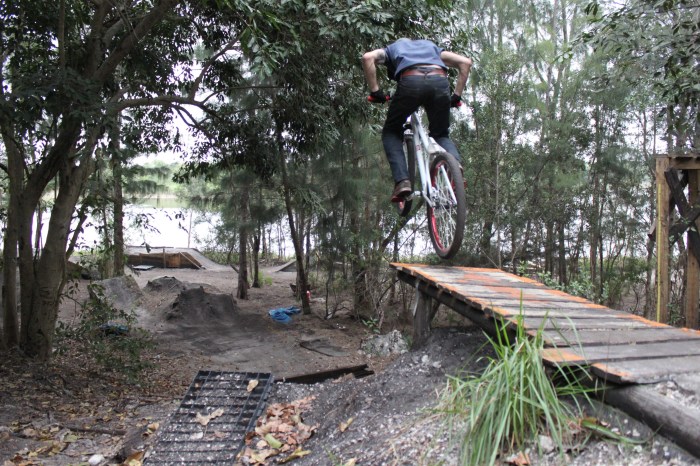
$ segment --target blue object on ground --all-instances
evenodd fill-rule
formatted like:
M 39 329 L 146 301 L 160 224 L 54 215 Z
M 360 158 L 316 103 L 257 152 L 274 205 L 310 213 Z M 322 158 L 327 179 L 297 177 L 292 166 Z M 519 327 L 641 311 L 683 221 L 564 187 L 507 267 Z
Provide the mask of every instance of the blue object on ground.
M 302 310 L 297 306 L 290 306 L 290 307 L 274 309 L 267 311 L 272 318 L 274 320 L 281 323 L 288 323 L 292 321 L 290 315 L 297 314 Z

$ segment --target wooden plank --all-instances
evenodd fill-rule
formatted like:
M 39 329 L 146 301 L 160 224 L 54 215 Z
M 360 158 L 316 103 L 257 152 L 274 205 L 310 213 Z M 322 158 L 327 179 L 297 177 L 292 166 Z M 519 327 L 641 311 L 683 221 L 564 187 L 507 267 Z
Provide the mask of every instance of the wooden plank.
M 669 166 L 677 169 L 690 170 L 700 170 L 700 159 L 684 159 L 672 158 L 670 161 Z
M 593 306 L 599 306 L 583 298 L 571 296 L 559 291 L 545 288 L 539 288 L 523 289 L 503 287 L 499 288 L 478 283 L 464 284 L 448 284 L 440 283 L 439 287 L 465 297 L 475 298 L 487 300 L 490 299 L 510 299 L 525 303 L 531 301 L 559 303 L 568 303 L 572 302 L 583 303 Z
M 518 276 L 496 269 L 485 269 L 458 267 L 432 266 L 392 263 L 393 266 L 415 276 L 419 275 L 423 280 L 438 284 L 448 283 L 453 284 L 467 284 L 475 282 L 494 287 L 521 288 L 546 288 L 543 284 L 527 278 Z
M 620 311 L 590 307 L 577 303 L 567 303 L 568 308 L 556 308 L 550 303 L 539 303 L 537 307 L 530 307 L 522 308 L 516 305 L 508 306 L 500 306 L 500 301 L 489 300 L 471 299 L 459 295 L 458 299 L 463 301 L 469 305 L 491 316 L 496 316 L 504 318 L 513 319 L 521 315 L 529 317 L 543 317 L 547 316 L 556 317 L 585 318 L 628 318 L 631 314 Z
M 619 384 L 628 383 L 654 383 L 666 379 L 671 375 L 685 373 L 695 373 L 700 372 L 700 355 L 685 356 L 636 360 L 626 360 L 596 363 L 591 366 L 592 373 L 606 381 Z
M 608 318 L 615 317 L 624 318 L 626 313 L 620 311 L 616 312 L 611 310 L 607 312 L 596 309 L 591 309 L 583 307 L 575 307 L 553 309 L 549 306 L 544 306 L 537 308 L 528 306 L 522 309 L 516 306 L 503 306 L 499 303 L 489 306 L 500 315 L 510 315 L 514 317 L 521 315 L 529 317 L 545 317 L 547 316 L 555 318 L 557 317 L 577 319 L 589 319 Z
M 553 302 L 545 300 L 531 300 L 524 302 L 518 299 L 487 297 L 472 296 L 464 297 L 471 301 L 475 301 L 487 306 L 492 304 L 500 307 L 509 308 L 514 308 L 518 309 L 522 306 L 524 309 L 561 310 L 578 310 L 595 311 L 600 315 L 607 312 L 616 313 L 621 313 L 625 311 L 614 310 L 601 305 L 567 301 L 559 301 Z
M 304 374 L 298 374 L 282 378 L 281 380 L 288 383 L 315 384 L 330 379 L 335 379 L 351 373 L 356 378 L 364 377 L 368 375 L 372 375 L 374 371 L 371 371 L 366 364 L 352 366 L 342 367 L 323 371 Z
M 442 288 L 448 289 L 457 294 L 467 297 L 487 300 L 490 299 L 510 299 L 519 302 L 526 303 L 531 301 L 538 302 L 571 303 L 587 303 L 594 306 L 604 307 L 583 299 L 571 296 L 567 296 L 553 290 L 545 289 L 535 289 L 527 290 L 508 288 L 499 289 L 494 287 L 481 285 L 482 284 L 473 283 L 469 285 L 453 285 L 449 286 L 441 285 Z
M 680 345 L 676 342 L 665 342 L 624 345 L 570 347 L 566 348 L 545 348 L 542 353 L 544 361 L 554 365 L 589 365 L 601 362 L 607 362 L 625 360 L 645 360 L 662 358 L 700 355 L 700 339 L 684 342 Z
M 691 339 L 700 338 L 700 333 L 686 329 L 668 328 L 645 328 L 627 329 L 623 332 L 618 329 L 588 330 L 584 329 L 570 330 L 545 330 L 542 335 L 548 345 L 559 346 L 582 345 L 586 346 L 609 345 L 671 341 L 681 341 Z M 527 332 L 534 336 L 536 329 Z
M 666 157 L 657 157 L 656 163 L 657 218 L 656 225 L 656 251 L 657 257 L 656 278 L 657 282 L 656 291 L 656 320 L 667 324 L 669 316 L 669 308 L 668 310 L 670 284 L 669 279 L 669 247 L 668 236 L 670 209 L 669 203 L 670 197 L 670 193 L 664 175 L 669 166 L 669 159 Z
M 190 254 L 186 252 L 180 252 L 179 254 L 196 269 L 201 269 L 202 267 L 200 263 Z
M 541 328 L 548 330 L 559 329 L 569 330 L 574 328 L 584 330 L 616 330 L 621 331 L 634 328 L 649 328 L 648 324 L 641 320 L 635 319 L 629 319 L 611 318 L 568 320 L 564 318 L 556 319 L 531 317 L 525 317 L 524 322 L 526 329 L 531 330 L 535 330 Z

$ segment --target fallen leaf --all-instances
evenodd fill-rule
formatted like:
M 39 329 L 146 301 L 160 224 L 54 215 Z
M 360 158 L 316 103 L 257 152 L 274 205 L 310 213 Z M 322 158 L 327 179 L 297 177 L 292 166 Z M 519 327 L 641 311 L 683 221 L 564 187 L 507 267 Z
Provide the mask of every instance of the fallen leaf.
M 222 408 L 220 408 L 207 415 L 203 415 L 199 413 L 196 414 L 195 420 L 200 424 L 206 427 L 210 421 L 215 418 L 222 416 L 224 412 Z
M 339 428 L 341 432 L 345 432 L 350 425 L 351 425 L 354 420 L 354 417 L 350 417 L 347 421 L 343 422 L 341 422 Z
M 356 460 L 357 459 L 353 458 L 347 461 L 347 462 L 342 465 L 344 466 L 355 466 L 356 464 Z
M 128 456 L 124 462 L 123 461 L 122 466 L 142 466 L 142 461 L 144 456 L 144 452 L 142 451 L 137 451 Z
M 277 449 L 281 448 L 283 444 L 278 440 L 270 434 L 269 433 L 264 436 L 265 440 L 271 448 L 276 449 Z
M 266 460 L 270 457 L 277 455 L 277 451 L 269 449 L 265 449 L 257 451 L 251 449 L 247 449 L 241 457 L 247 459 L 246 464 L 258 465 L 263 466 L 267 464 Z
M 281 464 L 286 463 L 295 459 L 303 457 L 308 455 L 312 452 L 309 450 L 303 450 L 299 447 L 287 457 L 278 461 Z
M 145 432 L 143 434 L 144 438 L 152 435 L 156 432 L 159 427 L 159 423 L 155 422 L 157 423 L 152 423 L 147 425 Z
M 247 388 L 247 392 L 251 392 L 258 386 L 259 382 L 256 378 L 255 380 L 251 380 L 248 384 Z
M 147 425 L 147 430 L 151 432 L 154 432 L 159 429 L 159 423 L 155 422 Z
M 519 452 L 509 457 L 504 461 L 508 464 L 511 464 L 517 466 L 525 466 L 530 465 L 529 459 L 527 455 L 522 452 Z

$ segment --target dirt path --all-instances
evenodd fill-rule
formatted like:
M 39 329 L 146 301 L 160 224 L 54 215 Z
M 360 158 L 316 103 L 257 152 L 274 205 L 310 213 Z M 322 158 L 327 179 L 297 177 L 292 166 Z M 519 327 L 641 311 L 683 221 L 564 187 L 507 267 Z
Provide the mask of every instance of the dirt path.
M 192 372 L 202 369 L 259 372 L 269 372 L 278 378 L 364 363 L 366 358 L 359 352 L 361 338 L 367 334 L 366 328 L 347 316 L 331 321 L 324 320 L 325 308 L 321 299 L 312 299 L 312 315 L 293 315 L 290 323 L 285 324 L 274 321 L 267 312 L 273 309 L 284 308 L 298 305 L 288 284 L 295 282 L 295 272 L 278 272 L 277 267 L 263 268 L 263 275 L 268 283 L 262 288 L 250 288 L 248 300 L 236 300 L 236 313 L 228 319 L 208 318 L 198 321 L 169 322 L 161 318 L 151 319 L 147 327 L 157 335 L 163 349 L 172 355 L 187 355 L 193 362 Z M 140 273 L 135 279 L 142 289 L 147 287 L 148 282 L 166 274 L 176 277 L 180 282 L 201 283 L 221 292 L 235 295 L 237 275 L 234 271 L 228 268 L 223 270 L 155 269 Z M 336 347 L 345 355 L 331 357 L 302 347 L 301 342 L 324 340 Z M 163 292 L 156 297 L 161 303 L 150 298 L 145 305 L 152 310 L 175 299 L 172 293 Z
M 232 311 L 223 314 L 201 305 L 188 312 L 172 308 L 178 289 L 148 290 L 149 283 L 168 275 L 180 283 L 194 283 L 214 294 L 235 295 L 236 275 L 230 268 L 210 266 L 206 269 L 151 269 L 133 277 L 144 294 L 138 312 L 140 323 L 152 331 L 159 345 L 149 356 L 156 364 L 141 384 L 130 384 L 115 375 L 93 370 L 78 354 L 69 358 L 58 355 L 51 366 L 32 365 L 13 354 L 7 354 L 0 371 L 0 460 L 3 466 L 17 465 L 120 464 L 130 457 L 140 458 L 153 442 L 199 370 L 270 372 L 278 378 L 365 363 L 377 374 L 359 379 L 347 378 L 308 385 L 281 383 L 274 386 L 269 404 L 314 398 L 303 415 L 305 423 L 316 428 L 313 437 L 303 446 L 310 453 L 290 464 L 306 465 L 372 465 L 457 465 L 459 452 L 446 429 L 431 412 L 449 374 L 482 368 L 489 350 L 479 329 L 464 326 L 462 319 L 446 319 L 448 327 L 435 330 L 425 349 L 381 358 L 360 351 L 362 341 L 373 336 L 371 330 L 346 312 L 331 320 L 324 320 L 325 306 L 318 298 L 312 303 L 313 315 L 294 315 L 290 324 L 275 323 L 267 311 L 296 305 L 289 284 L 295 281 L 295 274 L 272 267 L 263 270 L 266 286 L 250 290 L 250 300 L 236 300 Z M 564 458 L 553 455 L 540 456 L 534 464 L 665 465 L 700 464 L 662 439 L 657 438 L 641 446 L 620 446 L 598 441 Z M 654 438 L 647 428 L 604 406 L 598 415 L 617 424 L 621 433 Z M 312 340 L 337 350 L 334 357 L 301 346 Z M 66 302 L 61 315 L 68 322 L 75 322 L 75 307 Z M 177 318 L 166 318 L 175 311 Z M 273 458 L 264 464 L 276 464 Z

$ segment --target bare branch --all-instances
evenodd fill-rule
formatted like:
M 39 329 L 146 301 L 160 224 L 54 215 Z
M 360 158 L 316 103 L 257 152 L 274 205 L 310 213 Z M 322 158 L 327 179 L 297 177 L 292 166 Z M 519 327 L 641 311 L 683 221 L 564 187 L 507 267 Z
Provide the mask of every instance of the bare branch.
M 210 68 L 211 68 L 218 58 L 222 56 L 229 51 L 233 49 L 239 38 L 237 38 L 230 41 L 223 46 L 219 51 L 214 54 L 204 63 L 201 71 L 195 80 L 194 79 L 193 85 L 188 94 L 190 98 L 194 99 L 204 77 Z

